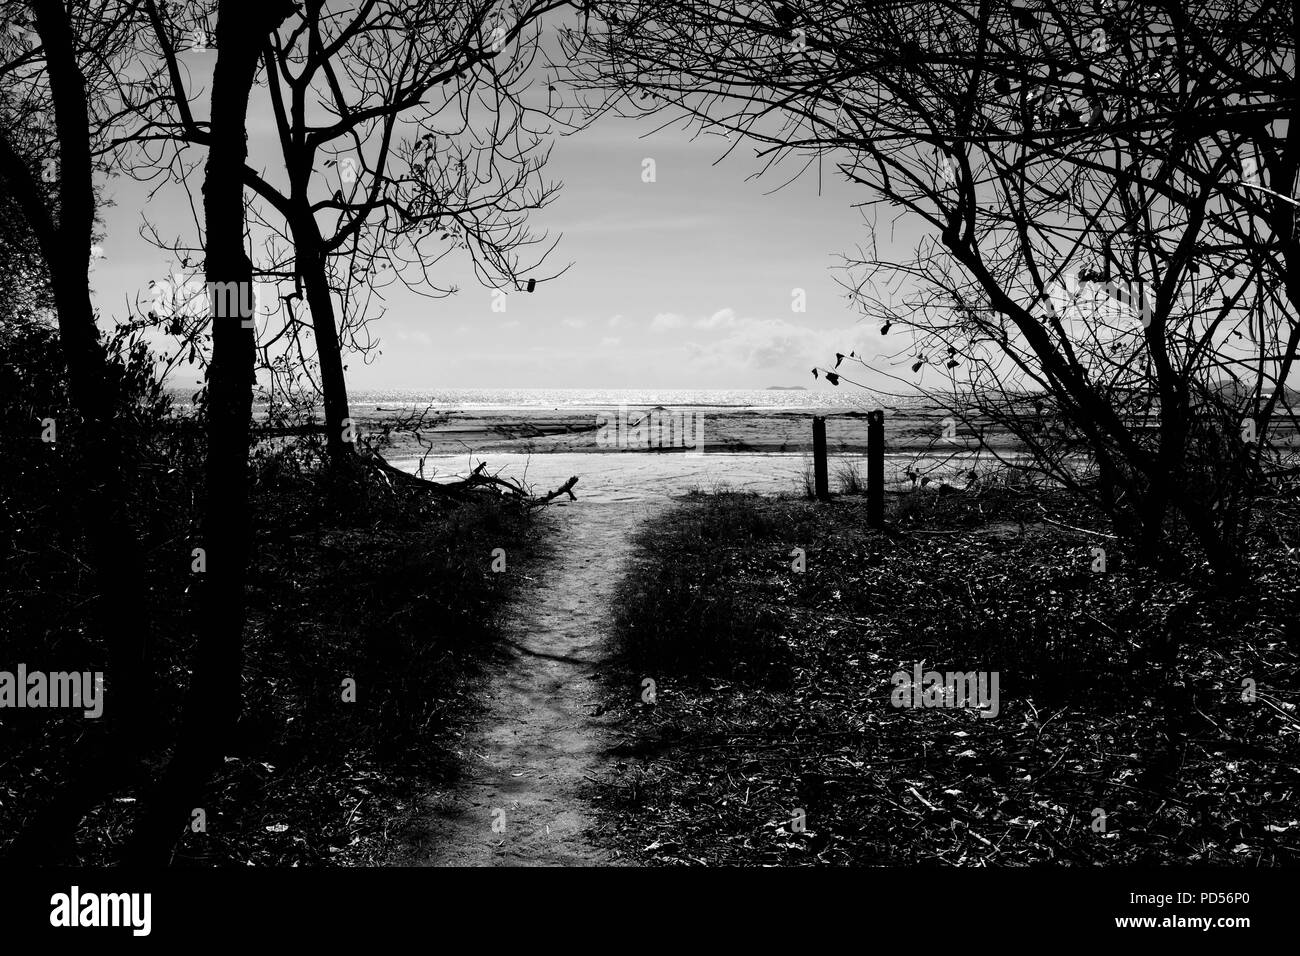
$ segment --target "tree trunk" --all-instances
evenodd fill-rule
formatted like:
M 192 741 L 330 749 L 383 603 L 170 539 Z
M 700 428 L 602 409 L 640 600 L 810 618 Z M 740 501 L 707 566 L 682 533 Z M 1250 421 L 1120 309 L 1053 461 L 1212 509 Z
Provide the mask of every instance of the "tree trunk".
M 1191 501 L 1178 509 L 1200 546 L 1218 586 L 1228 593 L 1237 593 L 1245 583 L 1247 568 L 1240 545 L 1230 526 L 1221 521 L 1217 521 L 1199 502 Z
M 349 404 L 338 329 L 332 296 L 326 270 L 326 261 L 321 238 L 314 219 L 308 211 L 294 217 L 293 228 L 297 268 L 303 281 L 310 310 L 320 369 L 325 412 L 328 456 L 333 465 L 348 463 L 355 450 L 354 432 L 348 428 Z
M 1161 568 L 1164 557 L 1165 539 L 1165 524 L 1168 511 L 1168 498 L 1162 489 L 1152 484 L 1142 492 L 1137 504 L 1137 514 L 1139 522 L 1139 547 L 1138 560 L 1152 568 Z
M 32 6 L 45 55 L 61 163 L 56 221 L 34 187 L 19 202 L 39 242 L 50 276 L 72 403 L 80 422 L 60 425 L 79 440 L 85 493 L 76 503 L 98 589 L 92 630 L 106 647 L 105 714 L 81 739 L 70 761 L 74 769 L 25 826 L 8 851 L 14 863 L 73 862 L 75 832 L 82 818 L 116 788 L 133 778 L 148 736 L 153 693 L 142 551 L 126 510 L 127 490 L 123 443 L 115 433 L 118 398 L 111 387 L 90 295 L 88 268 L 95 202 L 85 79 L 77 63 L 73 32 L 64 6 L 57 0 L 37 0 Z M 7 176 L 11 189 L 24 187 Z
M 252 315 L 251 296 L 240 295 L 234 315 L 221 315 L 213 302 L 211 363 L 208 370 L 207 455 L 202 547 L 206 548 L 207 566 L 200 594 L 198 640 L 181 733 L 173 756 L 139 823 L 132 846 L 132 860 L 147 865 L 165 865 L 194 808 L 201 808 L 204 786 L 221 763 L 224 745 L 232 735 L 241 707 L 242 636 L 245 619 L 245 584 L 251 537 L 248 460 L 255 361 L 255 332 L 241 320 Z M 243 172 L 247 155 L 246 122 L 250 92 L 264 38 L 292 9 L 280 4 L 253 12 L 234 0 L 220 0 L 216 33 L 217 58 L 212 79 L 211 140 L 203 189 L 206 227 L 205 270 L 209 288 L 231 282 L 240 290 L 252 289 L 252 266 L 244 251 Z

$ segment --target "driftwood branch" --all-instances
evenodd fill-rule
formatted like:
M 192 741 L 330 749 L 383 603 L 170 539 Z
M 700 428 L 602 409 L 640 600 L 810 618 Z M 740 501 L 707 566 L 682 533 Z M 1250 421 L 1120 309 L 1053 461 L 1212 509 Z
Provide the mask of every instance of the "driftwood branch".
M 567 493 L 571 501 L 577 499 L 571 490 L 578 480 L 578 476 L 572 476 L 561 486 L 543 497 L 535 499 L 529 504 L 532 506 L 539 506 L 547 504 L 552 500 L 561 495 Z
M 448 482 L 436 482 L 397 468 L 376 452 L 372 452 L 366 461 L 388 479 L 399 479 L 408 483 L 414 483 L 427 490 L 445 497 L 458 498 L 475 489 L 494 489 L 518 498 L 530 507 L 544 506 L 563 494 L 568 494 L 571 501 L 577 499 L 572 490 L 578 480 L 577 476 L 570 477 L 563 485 L 543 496 L 533 496 L 522 484 L 500 476 L 486 473 L 486 462 L 482 462 L 465 478 Z

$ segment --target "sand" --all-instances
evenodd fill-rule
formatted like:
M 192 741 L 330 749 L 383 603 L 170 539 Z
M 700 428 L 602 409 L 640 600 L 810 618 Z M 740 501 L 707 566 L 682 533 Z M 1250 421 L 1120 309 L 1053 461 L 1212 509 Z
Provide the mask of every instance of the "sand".
M 410 410 L 372 406 L 352 411 L 362 431 L 392 464 L 437 480 L 461 477 L 486 460 L 489 471 L 530 484 L 537 492 L 556 488 L 572 475 L 579 475 L 578 496 L 589 501 L 629 501 L 672 497 L 696 490 L 728 489 L 766 493 L 800 493 L 811 466 L 812 412 L 709 408 L 569 409 L 472 409 L 438 412 L 418 427 L 393 427 Z M 886 484 L 897 489 L 912 486 L 911 470 L 935 481 L 965 486 L 971 471 L 994 464 L 988 452 L 978 453 L 975 440 L 957 424 L 955 438 L 945 438 L 944 416 L 936 411 L 885 414 Z M 831 487 L 846 468 L 865 472 L 867 425 L 865 412 L 826 411 Z M 996 445 L 1004 456 L 1016 457 L 1015 445 L 1004 436 Z
M 552 506 L 546 513 L 548 550 L 539 563 L 540 570 L 517 568 L 525 577 L 511 607 L 503 658 L 490 664 L 488 681 L 480 695 L 486 709 L 457 749 L 462 775 L 453 786 L 424 795 L 403 834 L 393 862 L 403 865 L 478 866 L 604 865 L 614 862 L 594 839 L 601 822 L 585 795 L 587 782 L 604 768 L 610 744 L 604 720 L 596 714 L 602 690 L 600 669 L 609 655 L 608 620 L 613 592 L 632 549 L 631 535 L 639 524 L 659 511 L 658 505 L 578 502 Z

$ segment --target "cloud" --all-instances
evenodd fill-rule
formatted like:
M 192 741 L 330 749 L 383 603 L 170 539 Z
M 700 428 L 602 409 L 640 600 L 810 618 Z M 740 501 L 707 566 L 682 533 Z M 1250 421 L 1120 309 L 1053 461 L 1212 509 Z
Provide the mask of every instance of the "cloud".
M 401 328 L 393 329 L 393 336 L 396 341 L 402 342 L 413 343 L 425 347 L 431 347 L 433 344 L 433 339 L 429 333 L 417 330 L 413 331 Z
M 695 328 L 726 332 L 722 337 L 706 342 L 689 341 L 683 346 L 690 364 L 700 370 L 712 373 L 755 371 L 790 374 L 803 372 L 815 366 L 833 365 L 835 353 L 856 350 L 859 354 L 872 353 L 864 347 L 869 329 L 862 325 L 829 329 L 812 328 L 778 319 L 765 319 L 736 316 L 733 310 L 725 309 L 693 324 Z
M 781 319 L 738 316 L 734 308 L 724 307 L 705 317 L 691 318 L 667 311 L 654 316 L 650 327 L 658 331 L 683 330 L 675 336 L 681 343 L 676 350 L 679 355 L 684 353 L 687 367 L 712 379 L 744 379 L 759 373 L 765 376 L 801 374 L 815 366 L 832 366 L 836 352 L 874 355 L 868 326 L 859 324 L 845 328 L 815 328 Z
M 567 328 L 578 329 L 584 328 L 586 325 L 586 321 L 579 318 L 571 318 L 573 317 L 563 319 L 561 325 Z
M 660 313 L 655 315 L 651 322 L 651 329 L 659 331 L 684 327 L 687 323 L 686 318 L 676 313 Z
M 601 339 L 600 343 L 601 347 L 616 347 L 623 341 L 618 337 L 606 337 Z
M 692 327 L 702 329 L 731 328 L 736 326 L 737 320 L 734 310 L 730 308 L 725 308 L 716 312 L 708 318 L 696 320 Z

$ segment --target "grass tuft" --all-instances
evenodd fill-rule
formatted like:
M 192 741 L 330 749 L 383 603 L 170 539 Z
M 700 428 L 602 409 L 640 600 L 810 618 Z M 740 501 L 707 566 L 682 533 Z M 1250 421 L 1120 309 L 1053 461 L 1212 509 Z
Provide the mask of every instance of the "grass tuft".
M 1295 502 L 1261 522 L 1254 583 L 1241 596 L 1217 597 L 1199 581 L 1158 577 L 1139 566 L 1064 498 L 997 489 L 981 494 L 914 494 L 892 512 L 894 532 L 868 531 L 862 501 L 813 502 L 734 495 L 689 501 L 642 536 L 618 624 L 624 669 L 612 677 L 610 704 L 626 737 L 619 770 L 603 782 L 600 795 L 613 814 L 611 842 L 636 862 L 729 864 L 1296 864 L 1300 859 L 1290 775 L 1300 753 L 1294 710 L 1300 666 L 1300 521 Z M 920 663 L 925 671 L 998 671 L 1000 712 L 988 720 L 967 709 L 893 707 L 893 675 Z M 625 692 L 646 675 L 656 679 L 657 701 L 651 707 Z M 1242 676 L 1253 678 L 1272 704 L 1241 700 Z M 1107 572 L 1091 570 L 1098 542 L 1107 548 Z M 806 551 L 806 571 L 791 568 L 793 548 Z

